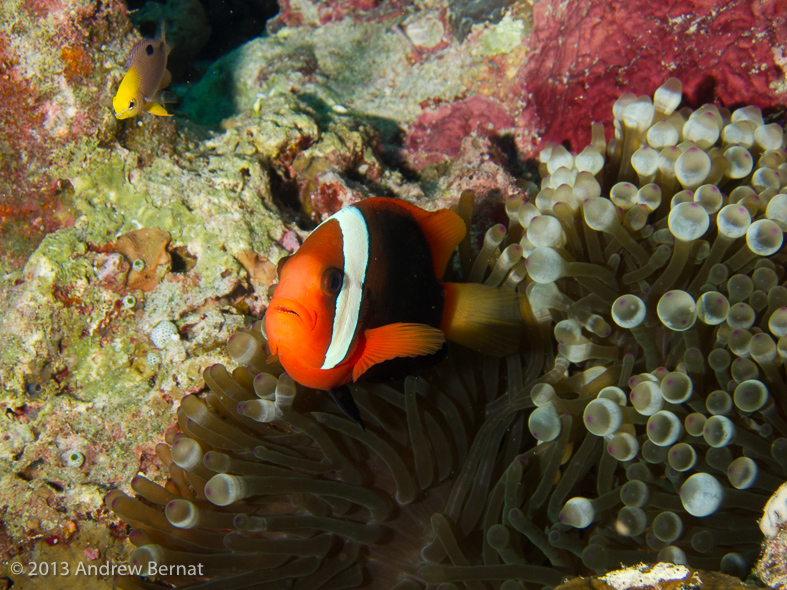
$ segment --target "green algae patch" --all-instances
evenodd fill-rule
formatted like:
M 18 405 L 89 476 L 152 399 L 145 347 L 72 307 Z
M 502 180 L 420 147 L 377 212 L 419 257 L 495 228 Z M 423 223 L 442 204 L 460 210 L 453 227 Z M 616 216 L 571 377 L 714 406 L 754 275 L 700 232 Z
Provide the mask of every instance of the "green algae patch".
M 86 242 L 100 244 L 112 241 L 117 234 L 144 227 L 162 229 L 171 233 L 186 227 L 199 224 L 200 220 L 179 201 L 172 199 L 160 206 L 155 206 L 152 200 L 158 197 L 152 194 L 145 194 L 133 189 L 128 177 L 135 174 L 137 162 L 132 152 L 125 161 L 119 153 L 106 152 L 101 160 L 86 173 L 78 176 L 73 180 L 76 207 L 84 214 L 77 222 L 81 238 Z M 173 189 L 167 188 L 167 192 L 171 193 Z
M 108 154 L 99 170 L 75 179 L 76 203 L 85 216 L 76 223 L 85 241 L 100 244 L 110 242 L 119 234 L 141 228 L 156 228 L 169 232 L 172 238 L 172 247 L 184 246 L 195 259 L 196 264 L 188 274 L 206 294 L 217 286 L 226 284 L 226 270 L 231 269 L 235 275 L 241 270 L 234 256 L 247 248 L 270 256 L 276 251 L 275 240 L 281 236 L 280 223 L 272 204 L 268 174 L 258 160 L 233 154 L 212 155 L 209 151 L 198 161 L 181 161 L 167 157 L 156 158 L 148 167 L 140 168 L 133 153 L 124 160 L 119 154 Z
M 72 166 L 70 203 L 76 218 L 72 227 L 47 234 L 20 272 L 4 278 L 1 303 L 7 311 L 0 320 L 5 331 L 4 347 L 0 347 L 0 407 L 9 437 L 0 442 L 0 484 L 0 506 L 8 506 L 7 529 L 15 542 L 79 519 L 79 515 L 99 510 L 102 486 L 121 487 L 138 471 L 158 471 L 144 462 L 173 420 L 172 404 L 184 394 L 203 388 L 202 369 L 228 359 L 222 344 L 245 323 L 235 306 L 259 314 L 267 299 L 264 288 L 255 293 L 235 255 L 248 250 L 276 260 L 280 255 L 277 243 L 284 231 L 270 192 L 268 172 L 257 156 L 236 152 L 219 155 L 208 144 L 193 145 L 191 150 L 149 158 L 136 151 L 99 149 Z M 163 266 L 159 282 L 148 292 L 128 288 L 127 278 L 132 262 L 114 248 L 119 236 L 143 228 L 156 228 L 169 233 L 171 262 Z M 175 321 L 180 337 L 158 350 L 148 337 L 152 328 L 161 320 Z M 84 467 L 69 469 L 60 455 L 76 452 L 85 455 Z M 54 488 L 54 498 L 38 503 L 38 495 Z M 25 508 L 38 520 L 33 528 L 27 524 Z
M 479 48 L 481 52 L 487 55 L 497 55 L 510 53 L 520 46 L 530 31 L 530 25 L 521 19 L 514 19 L 507 15 L 495 25 L 491 26 L 483 32 Z

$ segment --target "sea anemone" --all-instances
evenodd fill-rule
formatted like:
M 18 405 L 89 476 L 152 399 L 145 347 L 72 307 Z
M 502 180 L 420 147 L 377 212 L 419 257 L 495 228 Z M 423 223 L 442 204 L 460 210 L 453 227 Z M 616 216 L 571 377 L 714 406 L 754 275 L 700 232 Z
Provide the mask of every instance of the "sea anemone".
M 200 588 L 422 588 L 517 589 L 558 585 L 565 577 L 643 562 L 668 561 L 745 576 L 762 541 L 756 518 L 787 471 L 787 388 L 781 363 L 787 354 L 787 287 L 783 286 L 782 232 L 787 226 L 787 158 L 782 127 L 764 122 L 758 109 L 747 107 L 731 112 L 711 105 L 679 110 L 681 83 L 671 79 L 650 98 L 624 94 L 615 105 L 615 134 L 608 144 L 601 126 L 594 126 L 592 144 L 576 155 L 549 143 L 541 154 L 541 187 L 530 202 L 512 197 L 505 205 L 511 224 L 492 227 L 474 264 L 464 244 L 459 263 L 469 279 L 525 293 L 532 309 L 527 315 L 533 343 L 526 353 L 496 360 L 453 347 L 448 361 L 399 385 L 352 385 L 352 393 L 366 421 L 366 431 L 337 413 L 323 395 L 298 386 L 276 365 L 267 364 L 266 341 L 259 324 L 230 338 L 228 350 L 240 366 L 231 373 L 218 364 L 204 371 L 209 394 L 185 396 L 178 411 L 179 432 L 170 432 L 156 451 L 171 473 L 165 487 L 138 476 L 131 482 L 138 499 L 110 491 L 106 504 L 133 527 L 131 563 L 182 566 L 154 583 L 128 578 L 118 583 L 125 588 L 153 588 L 162 584 Z M 473 197 L 465 193 L 459 203 L 459 213 L 468 219 Z M 196 578 L 186 568 L 203 564 Z

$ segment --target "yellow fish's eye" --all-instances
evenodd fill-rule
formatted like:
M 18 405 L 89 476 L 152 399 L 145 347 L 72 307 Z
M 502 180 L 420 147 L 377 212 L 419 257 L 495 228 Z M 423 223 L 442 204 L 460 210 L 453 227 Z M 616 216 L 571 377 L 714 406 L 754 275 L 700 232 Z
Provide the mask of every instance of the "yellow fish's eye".
M 136 101 L 135 99 L 131 99 L 129 102 L 129 109 L 134 109 L 136 106 Z

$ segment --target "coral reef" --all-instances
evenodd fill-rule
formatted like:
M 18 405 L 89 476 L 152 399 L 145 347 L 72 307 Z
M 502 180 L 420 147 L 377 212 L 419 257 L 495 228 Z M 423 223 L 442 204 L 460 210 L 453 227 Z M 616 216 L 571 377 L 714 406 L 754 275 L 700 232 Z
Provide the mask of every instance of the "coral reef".
M 145 153 L 117 147 L 97 149 L 71 169 L 68 176 L 73 206 L 78 215 L 72 226 L 47 235 L 20 272 L 3 276 L 1 296 L 4 343 L 0 356 L 2 435 L 0 442 L 0 503 L 3 513 L 2 553 L 5 558 L 30 551 L 36 540 L 61 537 L 58 532 L 71 523 L 109 522 L 101 503 L 104 486 L 120 486 L 141 469 L 154 477 L 159 467 L 150 461 L 156 441 L 171 424 L 172 405 L 185 393 L 204 388 L 201 372 L 206 363 L 228 361 L 222 343 L 244 324 L 244 314 L 260 314 L 268 299 L 265 287 L 254 290 L 236 256 L 250 250 L 275 260 L 286 231 L 273 207 L 268 175 L 256 160 L 241 154 L 216 154 L 215 148 L 205 147 L 199 155 L 188 151 L 186 142 L 176 142 L 171 152 L 162 149 Z M 161 320 L 173 321 L 181 338 L 158 349 L 148 335 Z M 61 457 L 80 452 L 86 458 L 79 468 L 72 467 Z M 152 272 L 155 280 L 139 282 L 134 276 Z M 139 143 L 158 128 L 138 132 Z
M 94 147 L 106 130 L 109 114 L 101 103 L 111 84 L 111 58 L 123 52 L 122 34 L 130 32 L 123 3 L 115 1 L 97 3 L 84 0 L 13 0 L 0 5 L 0 118 L 3 122 L 3 131 L 0 137 L 0 233 L 5 241 L 0 263 L 3 272 L 19 269 L 47 232 L 72 224 L 77 213 L 71 201 L 72 194 L 67 177 L 72 158 L 87 148 Z
M 592 143 L 577 155 L 551 143 L 541 153 L 541 189 L 531 201 L 515 195 L 506 202 L 509 225 L 491 227 L 475 262 L 464 247 L 460 262 L 470 279 L 526 292 L 533 311 L 531 350 L 502 360 L 474 356 L 455 347 L 447 364 L 396 387 L 367 384 L 352 391 L 368 422 L 366 431 L 337 414 L 321 394 L 297 387 L 277 365 L 266 363 L 265 339 L 258 325 L 231 337 L 227 349 L 240 366 L 231 373 L 219 364 L 204 371 L 210 394 L 184 398 L 178 411 L 178 427 L 156 451 L 171 475 L 164 488 L 141 476 L 131 482 L 139 500 L 114 490 L 105 498 L 109 507 L 133 526 L 131 563 L 154 562 L 162 566 L 208 563 L 205 575 L 228 588 L 290 579 L 305 587 L 351 588 L 369 585 L 402 589 L 441 584 L 448 588 L 485 583 L 501 588 L 522 588 L 523 582 L 554 586 L 566 577 L 589 570 L 602 575 L 621 564 L 668 562 L 744 577 L 754 563 L 762 537 L 756 522 L 769 496 L 787 476 L 785 398 L 787 394 L 781 362 L 786 334 L 782 252 L 787 155 L 783 128 L 764 122 L 758 108 L 744 107 L 731 112 L 711 105 L 679 110 L 681 84 L 672 78 L 651 97 L 624 95 L 615 103 L 614 139 L 607 143 L 602 125 L 593 125 Z M 465 191 L 458 209 L 468 215 L 472 193 Z M 628 573 L 604 579 L 617 588 Z M 659 586 L 670 576 L 658 574 L 650 583 Z M 176 576 L 165 580 L 178 585 L 187 580 Z
M 406 151 L 398 156 L 417 171 L 428 164 L 455 158 L 464 132 L 509 138 L 524 158 L 534 155 L 546 139 L 580 148 L 589 142 L 588 121 L 612 122 L 607 106 L 627 87 L 651 93 L 669 73 L 687 79 L 686 97 L 692 105 L 711 100 L 727 106 L 742 103 L 763 107 L 775 105 L 785 96 L 784 52 L 787 41 L 784 24 L 785 0 L 772 0 L 755 9 L 746 2 L 660 5 L 644 2 L 610 5 L 604 2 L 563 3 L 547 0 L 534 3 L 512 3 L 500 21 L 479 23 L 461 44 L 457 38 L 459 27 L 440 2 L 428 2 L 419 10 L 405 9 L 404 17 L 389 3 L 315 29 L 305 23 L 325 22 L 316 13 L 306 9 L 295 19 L 285 6 L 280 17 L 287 26 L 274 38 L 255 40 L 219 61 L 186 99 L 187 111 L 208 121 L 219 114 L 241 113 L 260 99 L 281 91 L 285 79 L 298 94 L 317 95 L 327 106 L 337 105 L 371 117 L 378 128 L 400 126 L 404 129 Z M 480 8 L 479 14 L 496 14 L 501 2 L 451 3 L 447 11 Z M 381 143 L 390 150 L 398 139 L 384 134 Z M 356 51 L 362 37 L 366 43 L 364 52 Z M 211 112 L 216 100 L 225 105 Z M 226 101 L 228 85 L 233 102 Z M 341 2 L 330 5 L 340 11 Z
M 710 161 L 709 183 L 750 212 L 753 244 L 768 243 L 769 219 L 778 225 L 784 154 L 768 143 L 771 127 L 736 119 L 719 109 L 724 131 L 713 138 L 713 111 L 667 127 L 656 118 L 648 135 L 654 151 L 694 140 L 680 164 L 674 148 L 653 171 L 652 154 L 628 141 L 627 125 L 640 125 L 636 108 L 613 124 L 608 105 L 624 88 L 650 92 L 672 71 L 683 74 L 687 99 L 695 106 L 705 100 L 775 107 L 785 96 L 784 1 L 672 4 L 667 10 L 641 3 L 622 4 L 613 12 L 603 3 L 520 2 L 498 12 L 499 3 L 307 1 L 287 1 L 266 34 L 216 61 L 202 82 L 175 88 L 181 99 L 174 119 L 117 123 L 107 106 L 136 39 L 123 3 L 86 0 L 13 0 L 0 5 L 0 239 L 0 303 L 5 346 L 0 347 L 0 553 L 3 559 L 33 556 L 91 562 L 121 561 L 123 528 L 101 503 L 106 488 L 126 490 L 135 473 L 160 482 L 164 476 L 155 452 L 184 395 L 198 395 L 205 387 L 203 367 L 233 362 L 223 349 L 228 337 L 264 312 L 273 265 L 321 219 L 347 203 L 373 195 L 397 196 L 430 209 L 455 205 L 462 190 L 478 195 L 471 243 L 482 244 L 486 227 L 511 225 L 507 238 L 493 231 L 483 255 L 493 265 L 503 249 L 495 278 L 513 266 L 512 282 L 526 273 L 511 244 L 550 236 L 560 222 L 567 242 L 539 245 L 615 271 L 611 287 L 643 300 L 646 326 L 619 327 L 608 302 L 583 297 L 599 286 L 592 278 L 557 277 L 557 307 L 538 311 L 544 341 L 564 319 L 581 324 L 560 324 L 561 362 L 538 384 L 543 395 L 564 398 L 595 393 L 601 371 L 628 395 L 625 372 L 664 389 L 665 373 L 686 373 L 708 398 L 664 405 L 680 420 L 686 406 L 705 417 L 711 441 L 723 441 L 732 422 L 738 438 L 727 446 L 736 460 L 730 477 L 708 465 L 706 436 L 685 434 L 669 448 L 677 465 L 715 475 L 726 518 L 735 490 L 758 474 L 751 492 L 760 503 L 784 471 L 761 445 L 783 440 L 773 366 L 780 358 L 780 315 L 768 323 L 782 294 L 781 253 L 747 260 L 739 217 L 711 213 L 708 232 L 694 241 L 670 238 L 668 204 L 648 216 L 649 191 L 618 222 L 635 240 L 633 247 L 602 206 L 596 206 L 601 230 L 587 229 L 582 205 L 569 216 L 559 202 L 569 183 L 581 195 L 588 176 L 574 169 L 601 158 L 590 150 L 572 160 L 550 143 L 542 167 L 552 180 L 536 198 L 535 171 L 524 162 L 549 140 L 579 149 L 590 141 L 605 159 L 596 181 L 606 198 L 617 180 L 663 186 L 662 203 L 688 185 L 699 203 L 714 203 L 719 194 L 690 179 Z M 408 413 L 408 389 L 359 390 L 399 437 L 386 441 L 403 460 L 418 496 L 411 504 L 397 506 L 398 486 L 364 441 L 320 425 L 361 468 L 364 482 L 395 509 L 379 526 L 400 540 L 397 527 L 425 527 L 425 537 L 457 538 L 461 551 L 448 560 L 433 552 L 424 575 L 488 575 L 465 567 L 506 567 L 519 563 L 504 541 L 504 526 L 515 548 L 522 535 L 502 509 L 493 518 L 483 490 L 514 494 L 522 507 L 542 469 L 567 470 L 548 463 L 558 442 L 536 445 L 526 429 L 537 371 L 518 376 L 529 359 L 509 360 L 495 367 L 479 358 L 458 356 L 457 378 L 440 370 L 412 383 L 432 451 L 412 453 L 420 432 Z M 453 405 L 454 377 L 494 413 L 527 385 L 522 406 L 514 410 L 512 433 L 487 433 L 480 415 L 459 414 L 460 433 L 422 390 L 441 391 Z M 602 512 L 582 531 L 558 526 L 545 508 L 535 521 L 586 543 L 604 543 L 617 510 L 596 499 L 595 471 L 612 468 L 599 460 L 572 491 Z M 137 13 L 151 35 L 159 17 L 172 18 L 167 31 L 188 30 L 184 65 L 205 37 L 205 19 L 182 19 L 198 5 L 172 2 Z M 648 425 L 634 421 L 637 404 L 628 406 L 614 450 L 623 458 L 629 433 L 642 443 L 641 455 L 672 500 L 680 476 L 661 477 L 663 457 L 644 444 Z M 698 319 L 680 338 L 670 330 L 691 322 L 680 302 L 699 301 L 704 280 L 725 297 L 731 308 L 720 325 L 706 324 L 725 304 L 705 298 Z M 713 527 L 716 516 L 691 516 L 680 503 L 664 509 L 680 518 L 684 535 L 674 541 L 692 564 L 694 528 Z M 124 250 L 122 237 L 148 232 L 169 236 L 150 263 Z M 322 398 L 301 390 L 286 420 L 334 413 Z M 348 581 L 398 544 L 385 539 L 347 562 Z M 489 449 L 504 440 L 503 452 L 482 473 L 458 460 L 474 449 Z M 307 507 L 362 522 L 365 513 L 330 496 Z M 449 505 L 451 484 L 462 472 L 478 489 Z M 572 415 L 571 453 L 587 439 L 578 409 L 558 410 Z M 613 537 L 609 546 L 642 548 L 650 562 L 660 553 L 644 540 Z M 322 566 L 353 556 L 353 545 L 334 540 Z M 729 277 L 712 265 L 696 285 L 684 275 L 737 256 Z M 623 353 L 642 354 L 635 342 L 645 332 L 655 341 L 635 369 Z M 275 433 L 297 443 L 310 461 L 322 453 L 301 434 Z M 548 543 L 523 551 L 535 566 L 551 563 Z M 449 475 L 435 455 L 441 431 L 452 450 Z M 561 548 L 569 565 L 559 572 L 586 571 L 580 556 Z M 676 517 L 646 511 L 647 523 L 676 527 Z M 417 580 L 420 546 L 409 546 L 409 575 Z M 214 2 L 202 2 L 212 28 L 222 27 Z M 669 436 L 675 420 L 663 412 L 652 422 Z M 232 33 L 259 30 L 261 10 Z M 587 520 L 587 502 L 577 501 L 565 513 Z M 607 121 L 606 137 L 588 132 L 590 120 Z M 699 555 L 717 568 L 724 546 Z M 519 489 L 514 456 L 527 454 Z M 155 279 L 139 284 L 137 274 L 158 265 Z M 462 515 L 479 498 L 483 519 Z M 693 349 L 704 351 L 701 387 Z M 675 272 L 683 261 L 684 274 L 657 282 L 666 269 Z M 541 304 L 556 293 L 531 286 Z M 757 195 L 734 193 L 736 183 L 752 186 Z M 619 465 L 610 481 L 622 485 L 627 477 Z M 238 15 L 251 4 L 222 2 Z M 630 297 L 616 311 L 642 308 Z M 555 256 L 541 251 L 532 262 L 551 262 Z M 10 576 L 18 586 L 33 585 L 32 578 Z M 430 483 L 423 460 L 437 464 Z M 472 271 L 466 242 L 462 270 Z M 764 390 L 770 401 L 751 411 Z M 542 507 L 557 489 L 543 489 Z M 610 406 L 602 402 L 592 407 L 597 416 Z M 749 528 L 757 511 L 742 512 Z M 644 281 L 665 293 L 647 294 Z M 680 174 L 670 181 L 668 159 Z M 760 539 L 746 531 L 749 549 Z M 497 581 L 508 590 L 520 583 Z

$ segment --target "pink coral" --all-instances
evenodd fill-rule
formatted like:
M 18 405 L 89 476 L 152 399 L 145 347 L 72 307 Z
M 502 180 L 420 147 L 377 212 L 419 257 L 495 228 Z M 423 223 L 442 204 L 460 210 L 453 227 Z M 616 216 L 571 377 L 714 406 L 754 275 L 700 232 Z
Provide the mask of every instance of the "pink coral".
M 300 246 L 300 242 L 296 233 L 291 230 L 287 230 L 283 235 L 279 243 L 281 246 L 289 252 L 294 252 Z
M 530 58 L 519 73 L 525 107 L 517 120 L 523 131 L 520 141 L 525 148 L 533 132 L 544 139 L 569 142 L 575 150 L 589 142 L 591 120 L 610 122 L 609 106 L 624 90 L 649 95 L 669 76 L 683 80 L 685 97 L 692 104 L 714 101 L 727 105 L 743 103 L 764 107 L 772 106 L 785 98 L 774 89 L 784 74 L 775 62 L 773 49 L 787 44 L 787 0 L 721 2 L 712 0 L 654 2 L 650 0 L 610 3 L 605 0 L 589 0 L 569 3 L 555 0 L 545 0 L 533 6 L 533 30 L 529 42 Z
M 319 222 L 343 208 L 368 198 L 368 194 L 360 187 L 353 188 L 337 173 L 329 171 L 318 174 L 314 181 L 315 188 L 310 197 L 310 205 L 313 212 L 312 217 L 315 222 Z
M 407 136 L 406 145 L 411 165 L 419 169 L 427 165 L 455 158 L 459 155 L 464 137 L 474 133 L 488 137 L 497 135 L 514 127 L 514 120 L 500 103 L 489 97 L 477 94 L 470 97 L 435 109 L 425 110 L 412 127 Z

